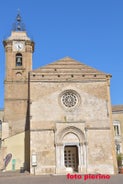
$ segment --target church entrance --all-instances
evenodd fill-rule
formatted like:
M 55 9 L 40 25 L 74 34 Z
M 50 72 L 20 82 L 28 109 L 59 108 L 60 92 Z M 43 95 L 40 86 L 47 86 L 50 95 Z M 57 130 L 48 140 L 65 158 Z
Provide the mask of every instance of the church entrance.
M 65 174 L 69 172 L 76 172 L 83 173 L 83 175 L 86 171 L 86 166 L 87 168 L 86 161 L 87 159 L 86 154 L 87 156 L 86 151 L 85 136 L 83 132 L 79 129 L 78 128 L 73 126 L 68 126 L 70 127 L 66 127 L 59 132 L 58 133 L 56 132 L 56 169 L 56 173 L 59 174 Z
M 78 147 L 76 146 L 65 146 L 64 149 L 64 161 L 65 167 L 69 167 L 73 169 L 74 172 L 78 172 L 78 164 L 79 166 L 78 159 Z

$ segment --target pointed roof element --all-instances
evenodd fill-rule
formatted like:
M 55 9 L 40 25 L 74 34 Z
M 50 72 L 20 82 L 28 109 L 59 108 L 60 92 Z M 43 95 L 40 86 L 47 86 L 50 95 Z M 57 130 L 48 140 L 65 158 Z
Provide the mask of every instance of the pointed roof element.
M 61 80 L 70 81 L 74 81 L 91 80 L 105 80 L 108 76 L 111 77 L 111 75 L 107 74 L 97 70 L 98 69 L 93 68 L 75 60 L 69 57 L 66 57 L 59 60 L 45 66 L 32 71 L 31 74 L 31 76 L 34 76 L 30 78 L 33 80 L 44 80 L 57 81 Z
M 23 24 L 21 16 L 20 17 L 20 13 L 18 10 L 18 14 L 17 14 L 15 23 L 13 24 L 13 28 L 11 34 L 7 39 L 8 40 L 29 40 L 30 41 L 31 40 L 28 36 L 26 32 L 24 24 Z
M 43 71 L 45 72 L 50 70 L 55 69 L 59 72 L 57 73 L 70 73 L 68 72 L 76 73 L 91 74 L 101 74 L 106 75 L 106 73 L 104 73 L 96 69 L 86 65 L 85 64 L 75 60 L 69 57 L 64 57 L 66 58 L 63 58 L 54 62 L 51 63 L 45 66 L 39 68 L 33 71 L 36 72 L 43 72 Z
M 18 11 L 18 14 L 17 14 L 15 22 L 14 22 L 12 30 L 15 31 L 25 31 L 25 26 L 22 21 L 21 14 L 20 16 L 20 11 Z

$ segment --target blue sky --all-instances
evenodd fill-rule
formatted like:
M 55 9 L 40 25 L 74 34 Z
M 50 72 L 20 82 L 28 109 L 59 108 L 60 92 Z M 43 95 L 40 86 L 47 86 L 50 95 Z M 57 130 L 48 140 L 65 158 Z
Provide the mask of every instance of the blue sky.
M 104 72 L 112 74 L 111 85 L 111 98 L 112 104 L 123 104 L 123 81 L 122 83 L 123 77 L 123 0 L 10 0 L 1 0 L 0 3 L 0 59 L 1 63 L 0 68 L 0 108 L 4 108 L 4 90 L 5 62 L 4 47 L 3 49 L 2 41 L 7 38 L 10 34 L 12 29 L 12 24 L 14 23 L 17 13 L 18 8 L 20 9 L 21 15 L 26 28 L 28 34 L 35 42 L 35 51 L 33 55 L 33 67 L 34 69 L 47 64 L 64 57 L 69 56 L 88 65 L 89 65 Z

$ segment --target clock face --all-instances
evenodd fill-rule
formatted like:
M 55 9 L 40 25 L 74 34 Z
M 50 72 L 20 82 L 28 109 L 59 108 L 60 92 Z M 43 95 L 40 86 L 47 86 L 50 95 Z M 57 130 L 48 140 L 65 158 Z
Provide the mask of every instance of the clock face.
M 24 42 L 20 41 L 14 41 L 13 44 L 13 50 L 16 51 L 20 51 L 24 50 Z

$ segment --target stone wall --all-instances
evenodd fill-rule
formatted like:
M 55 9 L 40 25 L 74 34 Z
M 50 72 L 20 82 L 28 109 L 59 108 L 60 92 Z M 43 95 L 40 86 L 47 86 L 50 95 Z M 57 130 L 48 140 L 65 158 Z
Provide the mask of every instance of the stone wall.
M 108 98 L 107 86 L 107 82 L 96 81 L 86 82 L 45 82 L 31 81 L 30 86 L 30 117 L 31 145 L 31 154 L 36 152 L 38 165 L 35 171 L 39 174 L 43 173 L 45 174 L 49 172 L 54 174 L 56 166 L 56 172 L 61 173 L 65 173 L 65 169 L 63 161 L 60 162 L 60 167 L 62 168 L 57 168 L 57 159 L 62 159 L 63 153 L 59 158 L 57 154 L 55 157 L 55 149 L 57 153 L 64 152 L 64 148 L 65 142 L 61 135 L 61 140 L 57 137 L 67 128 L 74 128 L 68 131 L 69 135 L 78 134 L 73 129 L 77 129 L 82 132 L 82 133 L 86 139 L 81 142 L 82 144 L 86 144 L 86 148 L 82 146 L 81 149 L 85 149 L 84 156 L 86 159 L 82 167 L 80 164 L 80 171 L 86 173 L 84 172 L 98 173 L 96 172 L 114 174 L 114 166 L 113 153 L 114 147 L 112 147 L 112 133 L 110 121 L 111 116 L 109 106 L 110 106 L 110 102 Z M 72 90 L 76 92 L 79 96 L 78 105 L 74 108 L 70 110 L 65 108 L 61 101 L 61 94 L 67 90 Z M 59 147 L 57 152 L 57 145 L 61 144 L 62 148 Z M 77 141 L 70 140 L 72 144 Z M 42 156 L 42 155 L 46 150 L 46 155 Z M 49 171 L 44 168 L 48 167 Z M 30 171 L 33 172 L 33 167 Z M 43 166 L 44 170 L 41 169 Z

